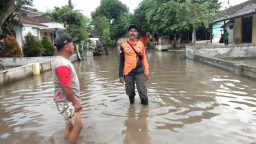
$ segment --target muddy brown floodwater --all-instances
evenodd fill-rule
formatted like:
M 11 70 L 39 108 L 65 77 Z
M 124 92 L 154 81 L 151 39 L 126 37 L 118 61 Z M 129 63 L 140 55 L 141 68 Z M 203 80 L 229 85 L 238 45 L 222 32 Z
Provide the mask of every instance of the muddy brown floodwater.
M 84 127 L 79 138 L 79 144 L 256 144 L 256 94 L 255 79 L 235 75 L 227 71 L 187 59 L 184 52 L 170 52 L 148 51 L 147 55 L 150 67 L 150 77 L 146 84 L 148 89 L 149 107 L 141 106 L 138 95 L 136 95 L 135 104 L 130 106 L 128 98 L 125 93 L 124 85 L 119 83 L 118 74 L 118 69 L 119 55 L 118 50 L 112 50 L 108 56 L 88 57 L 83 61 L 74 63 L 80 81 L 82 104 L 83 108 L 82 115 Z M 55 105 L 52 100 L 53 90 L 53 86 L 51 76 L 51 71 L 42 74 L 38 77 L 32 77 L 16 82 L 2 86 L 0 90 L 0 144 L 63 144 L 63 130 L 65 126 L 65 122 L 58 112 Z

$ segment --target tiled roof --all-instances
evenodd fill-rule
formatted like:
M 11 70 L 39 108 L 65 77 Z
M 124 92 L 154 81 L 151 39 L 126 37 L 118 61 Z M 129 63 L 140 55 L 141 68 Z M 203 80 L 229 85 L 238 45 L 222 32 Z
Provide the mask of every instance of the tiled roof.
M 33 25 L 42 26 L 47 26 L 45 25 L 44 25 L 35 21 L 29 19 L 23 18 L 19 18 L 21 19 L 16 18 L 16 20 L 20 22 L 20 23 Z
M 42 24 L 43 23 L 47 23 L 54 22 L 48 18 L 47 17 L 42 15 L 41 13 L 28 11 L 23 10 L 21 11 L 24 16 L 20 18 L 16 18 L 16 20 L 22 23 L 27 24 L 42 26 L 47 26 Z
M 232 6 L 222 11 L 226 12 L 226 14 L 231 15 L 235 14 L 236 12 L 242 9 L 246 6 L 250 4 L 256 3 L 256 1 L 254 0 L 248 0 L 248 1 L 238 4 L 234 6 Z
M 222 11 L 223 12 L 227 14 L 218 18 L 213 21 L 214 23 L 225 20 L 229 20 L 229 19 L 242 16 L 246 15 L 253 14 L 256 12 L 255 10 L 256 6 L 256 0 L 250 0 L 246 1 L 237 5 L 233 6 L 230 7 Z

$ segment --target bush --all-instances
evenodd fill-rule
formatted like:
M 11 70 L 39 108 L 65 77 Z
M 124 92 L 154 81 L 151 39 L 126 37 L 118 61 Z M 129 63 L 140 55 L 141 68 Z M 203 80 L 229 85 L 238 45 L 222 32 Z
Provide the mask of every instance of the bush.
M 31 57 L 42 56 L 42 55 L 44 51 L 43 52 L 43 47 L 41 41 L 36 39 L 30 32 L 25 36 L 25 41 L 24 48 L 23 52 L 26 57 Z
M 22 56 L 21 48 L 20 47 L 18 43 L 17 42 L 15 37 L 10 35 L 7 35 L 6 39 L 5 37 L 4 40 L 5 48 L 3 49 L 2 56 L 5 57 L 18 57 Z
M 42 45 L 44 50 L 43 56 L 53 56 L 55 54 L 55 50 L 53 45 L 49 40 L 47 37 L 43 37 L 42 41 Z

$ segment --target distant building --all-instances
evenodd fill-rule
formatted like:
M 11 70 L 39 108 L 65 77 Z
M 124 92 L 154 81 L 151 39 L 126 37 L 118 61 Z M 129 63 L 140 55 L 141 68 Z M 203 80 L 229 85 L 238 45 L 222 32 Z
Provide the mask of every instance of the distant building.
M 230 7 L 224 10 L 224 11 L 227 15 L 218 19 L 214 20 L 213 29 L 213 33 L 214 37 L 212 42 L 214 43 L 218 43 L 222 32 L 222 35 L 225 29 L 229 32 L 229 42 L 238 43 L 256 43 L 256 1 L 254 0 L 250 0 L 240 4 Z
M 16 20 L 20 22 L 23 25 L 15 28 L 15 34 L 17 41 L 21 47 L 21 49 L 24 44 L 25 40 L 24 38 L 29 32 L 34 36 L 39 39 L 42 39 L 42 37 L 47 37 L 53 44 L 55 36 L 64 31 L 65 29 L 63 24 L 55 22 L 44 16 L 43 17 L 43 13 L 29 11 L 25 10 L 21 10 L 21 11 L 25 16 L 21 18 L 16 18 Z

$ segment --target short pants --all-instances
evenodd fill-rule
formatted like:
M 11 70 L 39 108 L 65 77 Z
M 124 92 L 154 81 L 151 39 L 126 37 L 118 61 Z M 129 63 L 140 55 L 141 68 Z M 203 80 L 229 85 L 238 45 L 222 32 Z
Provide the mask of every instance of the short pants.
M 69 122 L 73 123 L 74 121 L 74 117 L 75 109 L 72 103 L 73 102 L 57 102 L 56 104 L 58 109 L 60 113 L 64 118 L 66 121 L 66 123 L 70 123 Z

